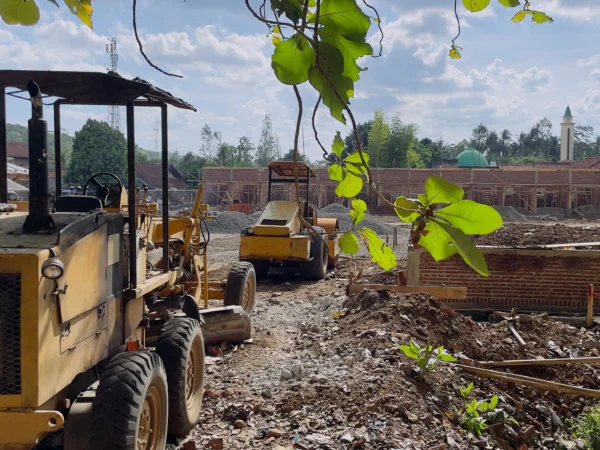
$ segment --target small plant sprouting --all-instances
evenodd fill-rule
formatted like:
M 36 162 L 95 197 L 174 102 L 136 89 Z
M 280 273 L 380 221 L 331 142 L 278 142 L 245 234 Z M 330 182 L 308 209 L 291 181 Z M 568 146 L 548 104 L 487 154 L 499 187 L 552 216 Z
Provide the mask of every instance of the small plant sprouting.
M 459 388 L 459 392 L 462 398 L 465 399 L 466 399 L 471 392 L 473 388 L 473 383 L 471 382 L 467 387 L 463 388 Z
M 518 422 L 501 408 L 496 408 L 500 399 L 495 394 L 489 401 L 473 399 L 471 402 L 466 403 L 464 410 L 459 411 L 460 415 L 460 423 L 462 428 L 477 437 L 481 435 L 489 425 L 493 425 L 503 423 L 510 423 L 518 425 Z M 469 393 L 472 388 L 472 383 L 466 388 L 459 390 L 464 399 Z
M 415 360 L 418 367 L 423 371 L 432 371 L 437 365 L 437 361 L 452 362 L 457 362 L 456 358 L 448 353 L 443 346 L 439 346 L 434 350 L 432 345 L 429 342 L 425 347 L 421 347 L 411 338 L 409 345 L 399 345 L 399 349 L 409 358 Z

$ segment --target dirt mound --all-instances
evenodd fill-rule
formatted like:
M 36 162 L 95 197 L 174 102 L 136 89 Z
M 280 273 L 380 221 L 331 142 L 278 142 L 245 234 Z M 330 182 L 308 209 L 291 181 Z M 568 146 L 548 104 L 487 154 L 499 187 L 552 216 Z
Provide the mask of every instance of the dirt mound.
M 551 225 L 513 224 L 506 224 L 495 232 L 484 236 L 471 236 L 477 245 L 508 247 L 519 247 L 574 243 L 596 242 L 600 241 L 600 228 L 594 226 L 572 227 L 559 224 Z
M 524 223 L 529 222 L 527 218 L 521 214 L 511 206 L 505 207 L 507 206 L 497 206 L 493 207 L 498 211 L 502 218 L 503 222 L 514 223 Z
M 243 213 L 235 211 L 225 211 L 217 214 L 215 219 L 207 220 L 206 223 L 211 233 L 218 234 L 236 234 L 241 232 L 245 228 L 254 224 L 256 219 Z
M 342 205 L 337 203 L 333 203 L 323 208 L 318 211 L 318 216 L 325 218 L 337 218 L 339 221 L 340 230 L 344 232 L 349 230 L 353 227 L 351 218 L 349 214 L 349 209 Z M 377 220 L 374 216 L 367 214 L 367 215 L 360 225 L 374 230 L 380 235 L 384 235 L 392 232 L 392 228 Z
M 459 388 L 473 381 L 475 398 L 484 399 L 497 394 L 501 399 L 501 408 L 520 423 L 502 438 L 512 446 L 503 448 L 521 448 L 523 434 L 532 424 L 540 433 L 533 439 L 540 443 L 558 430 L 553 424 L 552 412 L 563 421 L 580 413 L 588 400 L 551 392 L 545 392 L 472 376 L 459 369 L 441 365 L 422 379 L 410 374 L 415 364 L 396 348 L 401 344 L 408 344 L 412 338 L 423 347 L 431 335 L 433 347 L 442 345 L 452 354 L 482 361 L 552 358 L 596 355 L 600 346 L 597 332 L 581 330 L 565 324 L 538 317 L 527 323 L 514 324 L 526 344 L 523 348 L 518 344 L 505 323 L 476 322 L 468 317 L 458 314 L 427 294 L 401 295 L 380 293 L 380 299 L 374 298 L 375 293 L 365 291 L 348 299 L 345 306 L 353 308 L 337 323 L 341 330 L 337 345 L 350 351 L 352 347 L 360 347 L 382 361 L 369 378 L 379 392 L 385 392 L 386 396 L 375 396 L 373 392 L 352 390 L 352 395 L 342 401 L 366 405 L 368 411 L 378 411 L 379 421 L 383 411 L 398 411 L 410 436 L 424 436 L 428 446 L 436 442 L 451 442 L 431 432 L 445 421 L 449 412 L 463 408 L 465 402 L 458 393 Z M 591 388 L 600 386 L 600 377 L 591 366 L 574 365 L 570 366 L 540 366 L 529 368 L 513 367 L 509 372 Z M 457 443 L 457 448 L 471 448 L 466 435 L 455 432 L 461 428 L 451 419 L 454 426 L 443 425 Z M 429 415 L 433 417 L 432 425 L 428 427 L 423 419 Z M 393 368 L 388 377 L 383 376 L 386 365 Z M 392 448 L 384 445 L 376 448 Z M 327 396 L 329 402 L 335 401 Z
M 583 206 L 577 209 L 576 212 L 582 215 L 584 218 L 592 220 L 599 220 L 600 218 L 600 207 L 591 205 L 589 206 Z

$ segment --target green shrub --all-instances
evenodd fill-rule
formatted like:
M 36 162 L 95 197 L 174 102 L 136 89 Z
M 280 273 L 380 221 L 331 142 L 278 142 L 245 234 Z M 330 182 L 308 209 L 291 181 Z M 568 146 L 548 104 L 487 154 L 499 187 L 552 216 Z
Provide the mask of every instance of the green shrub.
M 586 408 L 571 424 L 571 430 L 574 437 L 582 439 L 585 445 L 585 448 L 589 450 L 600 450 L 600 404 L 592 408 Z

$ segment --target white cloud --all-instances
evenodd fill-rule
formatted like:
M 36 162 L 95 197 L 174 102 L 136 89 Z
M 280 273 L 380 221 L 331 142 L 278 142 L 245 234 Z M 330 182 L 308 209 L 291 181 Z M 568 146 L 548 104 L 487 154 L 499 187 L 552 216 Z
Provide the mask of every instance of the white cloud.
M 590 74 L 590 76 L 594 79 L 598 81 L 600 81 L 600 68 L 595 68 L 597 69 L 592 70 Z
M 600 21 L 600 8 L 598 8 L 598 0 L 538 0 L 535 5 L 534 9 L 545 12 L 556 20 L 556 18 L 564 18 L 581 22 L 596 22 Z
M 594 66 L 600 64 L 600 54 L 596 54 L 587 58 L 579 59 L 576 62 L 578 66 L 583 67 L 587 67 Z

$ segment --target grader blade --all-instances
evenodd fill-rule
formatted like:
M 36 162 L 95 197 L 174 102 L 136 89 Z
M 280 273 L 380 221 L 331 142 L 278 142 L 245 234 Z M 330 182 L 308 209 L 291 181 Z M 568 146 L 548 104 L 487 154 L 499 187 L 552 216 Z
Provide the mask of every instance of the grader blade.
M 205 322 L 202 328 L 205 344 L 210 345 L 219 344 L 225 341 L 232 343 L 240 343 L 250 338 L 251 332 L 250 320 L 248 315 L 241 306 L 230 306 L 228 307 L 219 307 L 202 310 L 200 312 Z

